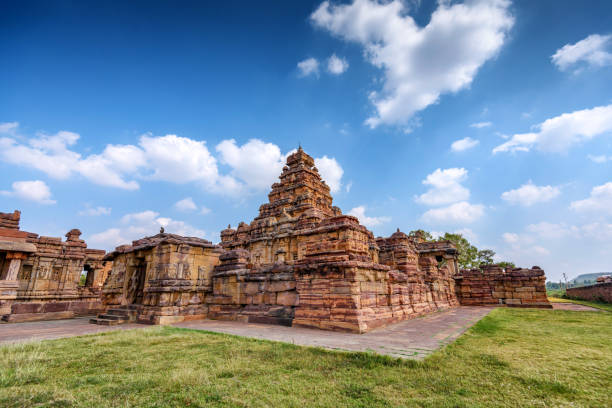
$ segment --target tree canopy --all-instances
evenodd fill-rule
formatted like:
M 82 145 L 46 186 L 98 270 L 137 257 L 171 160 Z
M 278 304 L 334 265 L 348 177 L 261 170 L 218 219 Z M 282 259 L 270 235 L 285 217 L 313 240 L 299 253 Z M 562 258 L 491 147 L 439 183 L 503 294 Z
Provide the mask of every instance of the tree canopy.
M 413 230 L 408 235 L 412 237 L 419 235 L 429 242 L 436 241 L 450 241 L 458 248 L 458 265 L 460 269 L 466 269 L 477 268 L 483 265 L 494 264 L 495 251 L 488 249 L 484 249 L 480 250 L 469 242 L 461 233 L 446 233 L 436 239 L 431 233 L 423 230 Z M 513 262 L 503 261 L 496 264 L 505 268 L 512 268 L 516 266 Z

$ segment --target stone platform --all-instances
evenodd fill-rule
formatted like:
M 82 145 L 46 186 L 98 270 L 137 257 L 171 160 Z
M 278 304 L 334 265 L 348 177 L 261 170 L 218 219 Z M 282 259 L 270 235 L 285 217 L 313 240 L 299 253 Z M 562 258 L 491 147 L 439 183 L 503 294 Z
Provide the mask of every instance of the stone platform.
M 360 334 L 262 324 L 247 323 L 235 321 L 201 320 L 182 322 L 172 325 L 177 327 L 231 334 L 247 337 L 291 343 L 298 345 L 321 347 L 336 350 L 371 352 L 403 358 L 421 359 L 441 347 L 453 341 L 466 330 L 490 312 L 494 308 L 484 307 L 458 307 L 448 310 L 429 314 L 422 317 L 405 321 L 372 331 L 365 334 Z M 99 333 L 114 330 L 141 328 L 145 330 L 150 326 L 132 323 L 119 326 L 101 326 L 88 324 L 87 318 L 39 322 L 4 324 L 0 325 L 0 344 L 33 340 L 51 339 Z

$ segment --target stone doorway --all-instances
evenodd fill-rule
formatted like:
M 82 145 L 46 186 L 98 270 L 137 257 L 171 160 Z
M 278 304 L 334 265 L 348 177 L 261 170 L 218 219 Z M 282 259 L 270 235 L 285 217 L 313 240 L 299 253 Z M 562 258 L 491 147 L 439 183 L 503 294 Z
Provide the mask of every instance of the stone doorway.
M 144 289 L 146 277 L 146 264 L 144 258 L 139 260 L 129 280 L 126 295 L 126 303 L 138 305 L 142 304 L 143 299 L 144 295 Z

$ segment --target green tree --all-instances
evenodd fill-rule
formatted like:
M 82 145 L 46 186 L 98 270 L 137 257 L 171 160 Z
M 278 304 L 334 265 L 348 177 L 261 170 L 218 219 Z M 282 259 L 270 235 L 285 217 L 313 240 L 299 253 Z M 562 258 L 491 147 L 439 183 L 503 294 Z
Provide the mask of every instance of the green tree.
M 507 269 L 509 268 L 511 269 L 516 267 L 514 263 L 513 262 L 504 261 L 500 262 L 499 262 L 496 264 L 502 267 Z
M 427 242 L 435 241 L 434 240 L 434 238 L 431 233 L 428 232 L 421 229 L 416 229 L 418 230 L 414 230 L 410 231 L 408 235 L 411 237 L 415 237 L 420 234 L 423 239 Z
M 494 251 L 489 249 L 485 249 L 483 250 L 479 250 L 477 253 L 477 262 L 478 266 L 483 265 L 489 265 L 494 263 L 493 259 L 495 255 Z
M 447 240 L 453 243 L 457 247 L 458 253 L 458 265 L 460 269 L 468 269 L 473 268 L 479 266 L 478 259 L 478 249 L 474 246 L 469 243 L 469 241 L 460 234 L 456 233 L 445 233 L 444 236 L 440 237 L 439 241 Z

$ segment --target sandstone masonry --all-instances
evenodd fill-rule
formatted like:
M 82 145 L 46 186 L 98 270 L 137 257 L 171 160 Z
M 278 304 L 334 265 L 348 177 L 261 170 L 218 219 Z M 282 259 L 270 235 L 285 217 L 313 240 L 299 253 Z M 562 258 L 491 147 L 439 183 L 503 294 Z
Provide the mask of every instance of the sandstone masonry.
M 301 149 L 288 157 L 278 183 L 273 183 L 268 202 L 260 207 L 258 216 L 249 224 L 242 222 L 234 229 L 230 227 L 222 231 L 220 246 L 198 238 L 183 237 L 163 232 L 118 248 L 103 258 L 114 263 L 102 292 L 106 312 L 92 321 L 106 325 L 129 320 L 161 324 L 195 318 L 225 319 L 293 325 L 363 333 L 375 328 L 430 312 L 456 306 L 461 303 L 542 306 L 548 301 L 540 296 L 545 274 L 540 270 L 490 274 L 491 281 L 485 290 L 481 279 L 472 279 L 469 272 L 460 275 L 457 266 L 457 250 L 451 242 L 426 242 L 398 231 L 388 238 L 376 237 L 354 217 L 343 214 L 333 203 L 329 188 L 321 178 L 312 158 Z M 477 301 L 474 293 L 487 290 L 491 294 Z M 455 280 L 460 282 L 461 291 L 457 292 Z
M 81 314 L 90 314 L 100 310 L 102 306 L 99 295 L 111 265 L 101 261 L 106 251 L 89 249 L 84 241 L 80 239 L 81 231 L 74 229 L 68 232 L 64 242 L 60 238 L 39 236 L 34 233 L 23 231 L 19 229 L 20 211 L 12 213 L 0 213 L 0 319 L 9 322 L 66 318 Z M 80 284 L 81 273 L 87 273 L 84 285 Z

